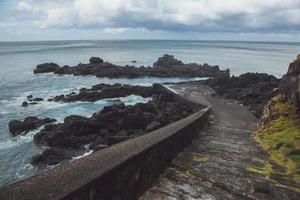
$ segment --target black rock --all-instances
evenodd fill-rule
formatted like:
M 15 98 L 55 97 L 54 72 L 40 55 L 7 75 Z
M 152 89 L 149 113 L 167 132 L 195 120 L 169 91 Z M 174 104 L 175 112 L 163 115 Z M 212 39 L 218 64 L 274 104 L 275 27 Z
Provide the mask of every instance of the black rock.
M 81 88 L 79 93 L 77 94 L 73 92 L 67 95 L 60 95 L 48 100 L 49 101 L 64 102 L 85 101 L 93 102 L 98 100 L 110 98 L 125 97 L 131 95 L 136 95 L 144 97 L 150 97 L 153 93 L 154 92 L 152 87 L 138 86 L 126 85 L 116 84 L 112 85 L 106 84 L 98 84 L 89 89 L 85 88 Z
M 54 63 L 45 63 L 43 64 L 37 65 L 35 70 L 34 68 L 34 73 L 45 73 L 54 72 L 59 69 L 59 65 L 58 65 Z
M 70 149 L 69 148 L 80 150 L 87 147 L 88 145 L 89 149 L 98 150 L 106 147 L 146 133 L 188 116 L 199 109 L 194 107 L 190 104 L 179 102 L 169 93 L 164 90 L 158 85 L 154 85 L 150 91 L 154 91 L 152 94 L 152 100 L 147 103 L 139 103 L 132 106 L 125 106 L 124 104 L 120 104 L 104 107 L 103 110 L 95 113 L 90 118 L 81 116 L 72 115 L 65 118 L 63 123 L 47 125 L 39 133 L 34 136 L 34 140 L 36 144 L 51 147 Z M 98 85 L 93 88 L 101 89 L 103 86 Z
M 36 118 L 38 117 L 32 116 L 28 116 L 30 117 L 26 117 L 23 122 L 18 120 L 13 120 L 9 122 L 9 131 L 15 136 L 16 136 L 24 132 L 26 133 L 31 130 L 35 129 L 43 125 L 48 123 L 52 123 L 56 121 L 57 120 L 49 118 L 41 119 Z
M 40 66 L 35 69 L 35 73 L 49 72 L 50 71 L 56 74 L 61 74 L 86 75 L 94 75 L 100 77 L 121 78 L 119 77 L 133 78 L 149 76 L 156 77 L 218 77 L 222 76 L 229 77 L 229 70 L 220 70 L 218 66 L 201 65 L 194 63 L 185 64 L 181 61 L 176 59 L 171 55 L 165 54 L 164 56 L 158 59 L 159 60 L 152 65 L 155 67 L 146 67 L 124 66 L 120 66 L 112 64 L 108 62 L 104 62 L 101 58 L 96 57 L 92 57 L 89 64 L 79 64 L 73 67 L 67 66 L 60 67 L 58 68 L 54 67 L 50 69 L 47 67 L 40 67 Z
M 158 58 L 157 62 L 156 62 L 152 65 L 155 67 L 165 67 L 180 66 L 184 65 L 182 61 L 180 60 L 175 59 L 173 55 L 165 54 L 163 56 Z
M 103 63 L 103 59 L 102 59 L 98 57 L 91 57 L 89 60 L 90 64 L 98 64 Z
M 36 101 L 37 102 L 45 100 L 42 98 L 35 98 L 33 99 L 32 100 L 32 101 Z
M 210 79 L 205 81 L 201 81 L 201 82 L 209 85 L 215 90 L 217 95 L 230 99 L 233 99 L 238 101 L 246 106 L 248 106 L 253 114 L 258 118 L 260 118 L 264 106 L 269 100 L 272 96 L 273 90 L 274 88 L 278 87 L 279 82 L 280 80 L 275 77 L 271 75 L 260 73 L 248 73 L 240 75 L 239 77 L 223 78 L 225 77 Z
M 22 104 L 23 107 L 27 107 L 29 105 L 28 102 L 24 101 Z
M 77 156 L 79 153 L 79 151 L 74 150 L 70 149 L 56 148 L 50 148 L 43 151 L 42 154 L 34 156 L 31 161 L 32 166 L 33 165 L 37 165 L 41 166 L 46 165 L 54 165 L 58 164 L 63 161 L 72 159 L 72 157 Z

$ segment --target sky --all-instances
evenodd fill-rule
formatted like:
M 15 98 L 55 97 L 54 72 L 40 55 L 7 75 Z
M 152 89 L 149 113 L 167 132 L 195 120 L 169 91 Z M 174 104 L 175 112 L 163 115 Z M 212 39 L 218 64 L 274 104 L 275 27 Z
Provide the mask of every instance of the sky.
M 60 40 L 117 39 L 167 39 L 190 40 L 226 40 L 293 41 L 300 42 L 300 0 L 178 0 L 0 0 L 0 41 Z

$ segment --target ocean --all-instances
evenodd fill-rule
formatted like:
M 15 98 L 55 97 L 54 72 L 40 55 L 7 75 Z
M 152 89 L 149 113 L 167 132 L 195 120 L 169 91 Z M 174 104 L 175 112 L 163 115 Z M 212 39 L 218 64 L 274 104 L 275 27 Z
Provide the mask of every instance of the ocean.
M 207 63 L 211 65 L 219 65 L 221 69 L 230 68 L 232 76 L 248 72 L 261 72 L 271 74 L 280 78 L 287 70 L 288 65 L 300 51 L 300 43 L 266 42 L 209 41 L 195 41 L 133 40 L 116 40 L 114 41 L 55 41 L 33 42 L 0 42 L 0 164 L 0 187 L 7 184 L 38 173 L 38 169 L 29 164 L 31 157 L 41 152 L 42 148 L 34 146 L 33 137 L 40 129 L 32 131 L 24 136 L 12 137 L 8 130 L 8 121 L 15 119 L 22 120 L 26 117 L 32 115 L 40 117 L 52 117 L 62 122 L 65 117 L 72 114 L 90 116 L 95 112 L 100 110 L 105 106 L 120 102 L 130 105 L 140 102 L 146 102 L 150 100 L 133 95 L 117 99 L 106 99 L 92 103 L 88 102 L 63 103 L 47 102 L 25 108 L 21 105 L 28 95 L 46 99 L 52 96 L 78 91 L 81 87 L 88 87 L 100 83 L 118 83 L 138 85 L 149 85 L 153 83 L 176 82 L 196 79 L 162 78 L 153 78 L 119 79 L 97 78 L 93 76 L 75 76 L 69 75 L 61 76 L 50 74 L 44 74 L 34 75 L 32 71 L 38 63 L 54 62 L 60 65 L 76 65 L 80 63 L 87 63 L 91 56 L 98 56 L 111 63 L 122 65 L 150 66 L 161 56 L 165 53 L 172 54 L 186 63 L 194 62 L 199 63 Z M 130 63 L 135 59 L 137 63 Z

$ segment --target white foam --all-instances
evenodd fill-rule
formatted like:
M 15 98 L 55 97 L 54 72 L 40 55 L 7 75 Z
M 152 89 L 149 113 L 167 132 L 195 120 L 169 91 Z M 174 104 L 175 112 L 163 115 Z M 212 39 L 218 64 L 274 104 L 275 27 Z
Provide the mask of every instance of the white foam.
M 164 85 L 164 87 L 165 87 L 169 90 L 176 94 L 178 94 L 178 92 L 170 87 L 170 85 Z
M 40 128 L 29 132 L 25 135 L 21 135 L 17 136 L 16 137 L 11 139 L 7 139 L 6 141 L 0 142 L 0 150 L 7 149 L 19 146 L 25 143 L 31 142 L 33 139 L 35 134 L 39 132 L 42 128 Z
M 87 152 L 86 152 L 82 155 L 74 157 L 73 156 L 71 161 L 79 159 L 89 155 L 95 151 L 91 150 Z

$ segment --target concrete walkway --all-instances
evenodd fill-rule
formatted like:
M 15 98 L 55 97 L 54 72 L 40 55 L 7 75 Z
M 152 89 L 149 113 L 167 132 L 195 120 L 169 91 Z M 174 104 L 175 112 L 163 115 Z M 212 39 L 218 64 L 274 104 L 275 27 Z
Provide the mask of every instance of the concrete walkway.
M 144 200 L 177 199 L 217 200 L 236 199 L 266 199 L 279 200 L 300 199 L 300 193 L 294 191 L 300 188 L 299 183 L 289 182 L 285 179 L 271 172 L 282 172 L 283 169 L 276 165 L 254 140 L 251 133 L 256 129 L 258 120 L 249 112 L 247 108 L 228 100 L 218 99 L 211 96 L 213 92 L 209 87 L 203 85 L 179 84 L 171 87 L 176 91 L 189 99 L 212 107 L 212 111 L 210 125 L 203 130 L 195 141 L 172 161 L 169 166 L 160 177 L 153 185 L 140 199 Z

